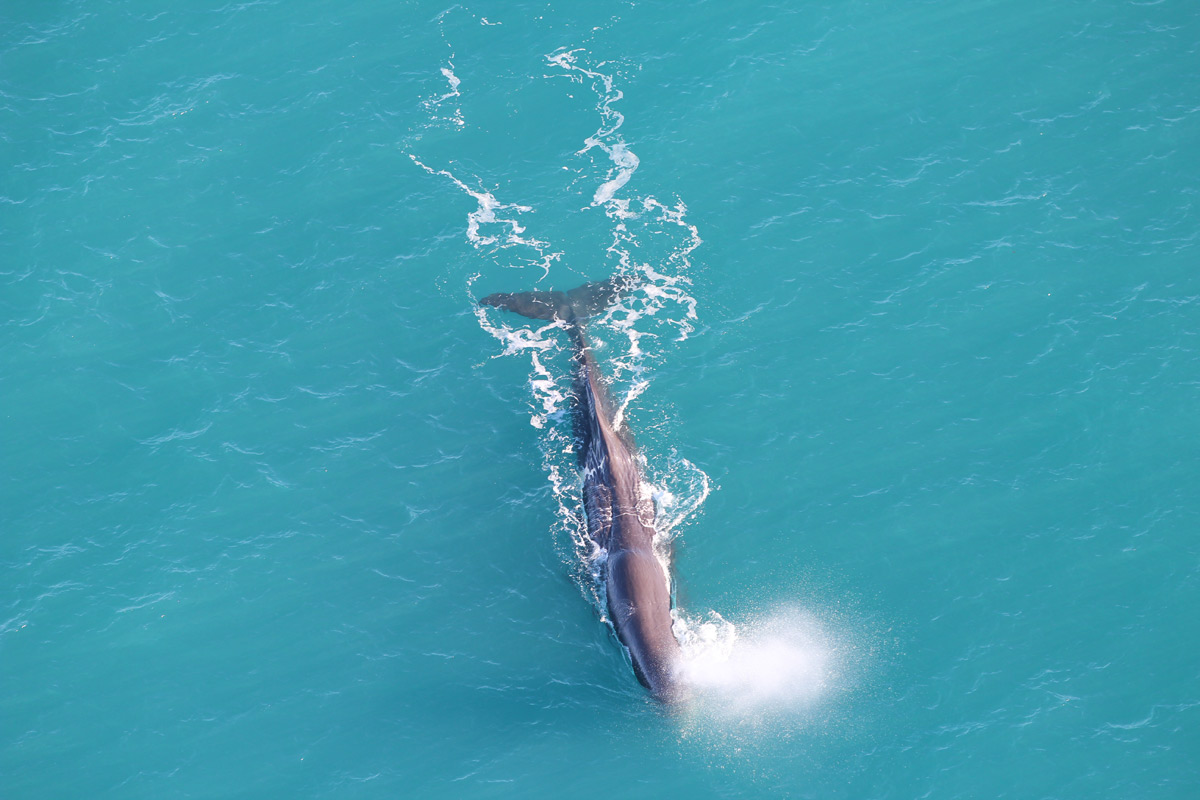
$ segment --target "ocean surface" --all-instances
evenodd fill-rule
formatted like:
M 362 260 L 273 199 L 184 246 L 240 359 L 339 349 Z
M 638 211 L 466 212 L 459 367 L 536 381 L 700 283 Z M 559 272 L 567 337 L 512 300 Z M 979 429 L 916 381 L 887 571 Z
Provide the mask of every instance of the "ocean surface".
M 1189 1 L 744 2 L 191 2 L 5 2 L 0 21 L 0 798 L 1200 798 L 1200 7 Z M 570 445 L 569 352 L 561 330 L 475 305 L 488 292 L 571 286 L 619 273 L 637 277 L 639 288 L 590 325 L 597 353 L 639 446 L 674 574 L 690 702 L 667 711 L 647 697 L 607 622 L 581 520 Z

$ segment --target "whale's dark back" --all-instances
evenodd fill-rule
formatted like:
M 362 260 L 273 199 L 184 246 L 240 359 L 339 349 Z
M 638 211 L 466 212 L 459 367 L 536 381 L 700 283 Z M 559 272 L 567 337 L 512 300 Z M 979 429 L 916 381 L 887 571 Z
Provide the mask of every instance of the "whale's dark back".
M 492 294 L 479 303 L 515 312 L 534 319 L 563 321 L 573 344 L 576 452 L 584 479 L 583 494 L 589 537 L 607 552 L 605 573 L 608 613 L 620 640 L 629 651 L 637 678 L 661 700 L 672 700 L 676 693 L 674 675 L 680 649 L 672 633 L 670 581 L 668 574 L 654 550 L 654 509 L 650 498 L 645 495 L 639 461 L 630 432 L 615 425 L 614 410 L 587 341 L 583 320 L 606 309 L 623 293 L 637 285 L 631 278 L 619 276 L 564 292 L 555 290 Z

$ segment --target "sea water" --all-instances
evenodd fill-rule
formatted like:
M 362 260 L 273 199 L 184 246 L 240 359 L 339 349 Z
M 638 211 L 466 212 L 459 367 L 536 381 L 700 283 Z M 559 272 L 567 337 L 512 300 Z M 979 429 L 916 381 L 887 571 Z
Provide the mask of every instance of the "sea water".
M 1189 2 L 731 3 L 117 2 L 8 3 L 0 13 L 0 324 L 0 797 L 433 797 L 1192 798 L 1200 789 L 1200 544 L 1200 273 L 1200 14 Z M 639 287 L 589 326 L 598 359 L 641 453 L 674 583 L 688 703 L 668 711 L 648 699 L 606 620 L 596 552 L 583 534 L 570 436 L 570 355 L 560 329 L 475 306 L 488 292 L 571 286 L 621 272 Z

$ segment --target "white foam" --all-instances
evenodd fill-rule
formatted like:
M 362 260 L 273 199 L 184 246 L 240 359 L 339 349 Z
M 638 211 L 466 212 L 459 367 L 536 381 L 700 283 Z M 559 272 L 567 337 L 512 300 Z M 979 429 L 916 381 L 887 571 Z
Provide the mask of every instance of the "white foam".
M 586 139 L 584 148 L 578 151 L 577 155 L 585 153 L 594 148 L 599 148 L 608 155 L 615 167 L 609 171 L 607 179 L 595 192 L 592 202 L 593 207 L 611 203 L 610 214 L 619 217 L 627 213 L 626 202 L 614 201 L 614 194 L 627 184 L 641 162 L 618 132 L 625 120 L 624 115 L 612 108 L 613 104 L 623 98 L 623 93 L 614 87 L 613 76 L 581 66 L 576 56 L 581 49 L 561 50 L 546 56 L 547 61 L 580 79 L 585 76 L 604 87 L 599 108 L 603 122 L 597 132 Z
M 453 62 L 449 66 L 441 69 L 443 76 L 447 78 L 450 86 L 450 92 L 441 96 L 436 102 L 439 103 L 447 99 L 462 96 L 458 89 L 461 84 L 461 80 L 453 73 Z
M 672 452 L 667 460 L 665 469 L 649 487 L 648 492 L 655 504 L 656 514 L 656 530 L 659 536 L 668 540 L 674 537 L 678 526 L 698 511 L 712 491 L 712 481 L 706 473 L 690 461 Z
M 482 189 L 475 190 L 447 170 L 436 170 L 420 161 L 415 155 L 409 154 L 411 160 L 431 175 L 439 175 L 448 178 L 458 187 L 477 201 L 478 205 L 476 210 L 468 214 L 466 235 L 469 242 L 477 249 L 492 246 L 499 248 L 526 246 L 537 250 L 543 257 L 539 263 L 548 257 L 552 260 L 559 254 L 547 254 L 543 251 L 548 246 L 546 242 L 524 237 L 526 228 L 519 222 L 519 214 L 533 212 L 532 207 L 510 203 L 502 203 L 492 194 Z M 508 229 L 506 234 L 480 233 L 485 228 L 493 225 Z M 517 218 L 498 218 L 496 211 L 511 210 L 517 212 Z
M 617 168 L 616 176 L 600 186 L 595 193 L 591 204 L 595 206 L 602 205 L 612 200 L 616 192 L 628 182 L 640 164 L 638 157 L 622 142 L 618 141 L 609 148 L 605 148 Z M 589 146 L 603 146 L 600 142 L 594 139 L 588 139 Z
M 459 128 L 465 127 L 465 119 L 461 107 L 456 103 L 449 102 L 461 97 L 460 87 L 461 81 L 453 71 L 454 67 L 453 61 L 449 61 L 447 66 L 441 68 L 441 73 L 447 80 L 449 84 L 449 91 L 426 99 L 424 105 L 434 122 L 442 121 L 448 122 Z M 445 103 L 450 109 L 448 115 L 444 114 L 442 108 Z

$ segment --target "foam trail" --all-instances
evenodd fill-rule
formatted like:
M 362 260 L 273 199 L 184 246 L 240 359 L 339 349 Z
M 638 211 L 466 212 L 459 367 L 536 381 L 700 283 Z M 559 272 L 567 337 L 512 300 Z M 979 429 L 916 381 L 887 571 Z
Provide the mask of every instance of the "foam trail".
M 454 52 L 446 35 L 445 28 L 445 17 L 457 7 L 452 7 L 436 15 L 436 19 L 441 37 L 451 51 L 446 66 L 441 68 L 441 74 L 447 79 L 449 86 L 449 92 L 427 99 L 424 104 L 426 110 L 430 112 L 431 116 L 437 119 L 437 112 L 443 103 L 461 97 L 459 89 L 461 82 L 460 78 L 454 73 Z M 463 111 L 459 105 L 455 104 L 452 113 L 447 120 L 460 129 L 466 126 Z
M 515 247 L 528 247 L 537 253 L 537 257 L 528 262 L 543 269 L 543 278 L 547 275 L 552 264 L 562 256 L 561 252 L 550 251 L 548 242 L 524 236 L 526 228 L 520 224 L 519 218 L 503 218 L 496 215 L 498 211 L 512 210 L 517 214 L 532 213 L 531 207 L 518 204 L 502 203 L 492 194 L 483 190 L 475 191 L 447 170 L 436 170 L 420 161 L 416 156 L 409 154 L 411 161 L 432 175 L 438 175 L 448 178 L 458 187 L 477 201 L 479 207 L 468 214 L 466 236 L 476 251 L 491 247 L 497 250 Z M 494 225 L 507 231 L 494 235 L 480 233 Z
M 595 134 L 585 139 L 585 147 L 577 155 L 598 147 L 607 154 L 615 166 L 615 176 L 609 171 L 609 179 L 598 188 L 593 196 L 592 205 L 598 206 L 613 202 L 615 193 L 627 183 L 640 164 L 639 159 L 617 132 L 624 123 L 624 116 L 613 108 L 612 104 L 623 98 L 623 92 L 615 88 L 612 76 L 588 69 L 579 65 L 576 56 L 580 49 L 558 51 L 545 57 L 550 63 L 568 72 L 578 73 L 602 84 L 605 90 L 600 106 L 602 124 Z M 614 205 L 613 212 L 620 213 L 620 203 Z
M 459 89 L 462 81 L 453 73 L 453 62 L 449 62 L 448 66 L 441 69 L 443 76 L 447 78 L 450 86 L 450 92 L 441 96 L 437 102 L 441 102 L 443 100 L 461 96 Z
M 556 342 L 544 334 L 562 325 L 556 322 L 535 330 L 520 328 L 513 329 L 505 326 L 492 324 L 484 307 L 475 305 L 473 310 L 481 327 L 506 345 L 500 356 L 512 355 L 521 352 L 529 352 L 533 371 L 529 381 L 535 400 L 542 411 L 531 415 L 530 424 L 537 429 L 544 429 L 551 418 L 561 413 L 567 404 L 567 395 L 558 388 L 559 383 L 555 375 L 542 363 L 541 354 L 556 347 Z
M 452 59 L 446 66 L 441 68 L 441 73 L 447 80 L 449 84 L 449 91 L 438 96 L 427 99 L 424 104 L 426 108 L 434 119 L 438 119 L 437 112 L 443 104 L 462 96 L 459 90 L 462 81 L 454 72 L 454 65 Z M 455 103 L 452 112 L 445 119 L 458 128 L 465 128 L 465 119 L 462 109 Z
M 533 211 L 530 207 L 513 204 L 501 204 L 491 193 L 473 190 L 447 170 L 436 170 L 426 165 L 411 154 L 409 159 L 432 175 L 440 175 L 448 178 L 457 186 L 477 201 L 479 205 L 477 210 L 468 214 L 467 238 L 477 249 L 483 246 L 496 244 L 500 241 L 497 237 L 480 235 L 480 225 L 496 223 L 506 225 L 511 229 L 502 246 L 510 246 L 516 244 L 543 244 L 524 240 L 520 236 L 525 230 L 516 219 L 498 219 L 495 214 L 496 210 L 511 209 L 521 212 Z
M 691 282 L 688 276 L 691 266 L 690 254 L 703 243 L 697 228 L 685 220 L 686 207 L 682 201 L 677 201 L 674 207 L 668 207 L 650 196 L 641 200 L 641 213 L 630 212 L 628 201 L 622 205 L 613 232 L 613 239 L 607 250 L 610 256 L 616 258 L 622 271 L 638 271 L 644 276 L 645 293 L 647 301 L 641 311 L 641 316 L 655 316 L 669 303 L 676 303 L 683 306 L 685 311 L 683 319 L 666 318 L 666 323 L 676 328 L 678 341 L 686 340 L 694 328 L 696 317 L 696 300 L 688 291 Z M 670 267 L 673 274 L 661 271 L 645 261 L 635 263 L 632 254 L 642 246 L 639 238 L 630 228 L 630 220 L 639 219 L 648 225 L 658 226 L 673 225 L 686 231 L 686 240 L 666 256 L 663 268 Z

